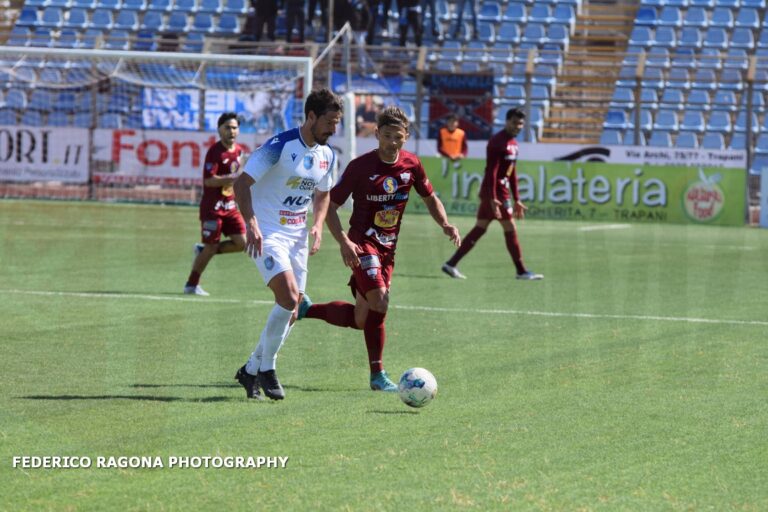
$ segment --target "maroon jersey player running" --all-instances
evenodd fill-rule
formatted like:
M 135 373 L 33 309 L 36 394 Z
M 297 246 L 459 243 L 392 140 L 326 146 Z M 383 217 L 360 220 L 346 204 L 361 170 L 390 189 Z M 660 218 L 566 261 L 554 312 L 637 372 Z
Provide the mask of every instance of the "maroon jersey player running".
M 401 149 L 408 137 L 409 121 L 401 109 L 390 105 L 378 115 L 376 133 L 379 143 L 379 148 L 351 161 L 339 182 L 331 191 L 331 202 L 326 221 L 331 233 L 340 245 L 342 260 L 353 272 L 349 283 L 356 300 L 355 304 L 339 301 L 323 304 L 312 304 L 306 295 L 300 305 L 298 318 L 318 318 L 334 325 L 363 330 L 369 358 L 371 390 L 392 392 L 397 390 L 396 384 L 391 381 L 384 370 L 382 358 L 385 336 L 384 320 L 387 312 L 396 245 L 404 211 L 412 189 L 420 195 L 432 217 L 456 246 L 461 245 L 458 229 L 449 223 L 443 205 L 435 193 L 417 156 Z M 344 233 L 337 209 L 352 195 L 353 209 L 348 233 Z
M 515 139 L 524 126 L 525 115 L 520 109 L 514 108 L 507 111 L 505 128 L 493 136 L 488 142 L 485 173 L 480 192 L 480 203 L 474 228 L 467 234 L 458 250 L 442 267 L 442 271 L 454 278 L 465 279 L 466 277 L 456 268 L 459 262 L 474 246 L 485 233 L 490 222 L 495 219 L 502 224 L 507 249 L 516 268 L 516 278 L 524 280 L 543 280 L 543 275 L 528 271 L 523 262 L 514 219 L 523 219 L 526 208 L 519 197 L 516 167 L 518 152 L 518 145 Z
M 203 194 L 201 199 L 199 216 L 201 224 L 202 242 L 194 245 L 195 258 L 192 269 L 184 288 L 184 293 L 206 296 L 210 295 L 199 286 L 200 277 L 209 262 L 215 254 L 242 252 L 245 247 L 245 223 L 236 206 L 233 187 L 234 181 L 242 174 L 240 160 L 243 150 L 235 141 L 239 133 L 239 121 L 236 113 L 230 112 L 221 115 L 218 120 L 218 129 L 220 140 L 210 148 L 206 155 L 203 173 Z M 229 240 L 221 241 L 221 234 L 228 236 Z

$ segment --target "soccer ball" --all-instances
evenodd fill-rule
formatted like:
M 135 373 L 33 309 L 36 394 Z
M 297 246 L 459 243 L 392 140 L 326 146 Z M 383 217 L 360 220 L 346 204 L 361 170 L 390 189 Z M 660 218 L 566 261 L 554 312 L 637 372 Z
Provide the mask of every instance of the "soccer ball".
M 400 398 L 406 405 L 416 408 L 420 408 L 429 404 L 436 395 L 438 387 L 435 377 L 427 370 L 423 368 L 411 368 L 404 372 L 399 381 L 398 390 Z

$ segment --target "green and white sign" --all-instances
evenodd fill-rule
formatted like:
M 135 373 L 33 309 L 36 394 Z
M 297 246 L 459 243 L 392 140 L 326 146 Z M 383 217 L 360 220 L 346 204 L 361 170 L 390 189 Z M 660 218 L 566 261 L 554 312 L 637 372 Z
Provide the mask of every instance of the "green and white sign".
M 521 199 L 528 207 L 527 217 L 532 218 L 620 222 L 699 223 L 718 225 L 744 225 L 746 174 L 742 168 L 657 166 L 587 162 L 559 162 L 518 162 L 518 180 Z M 478 205 L 478 193 L 484 172 L 485 159 L 464 159 L 458 168 L 445 164 L 442 158 L 424 157 L 422 161 L 433 185 L 450 215 L 475 215 Z M 423 203 L 415 200 L 412 205 L 416 211 L 425 211 Z

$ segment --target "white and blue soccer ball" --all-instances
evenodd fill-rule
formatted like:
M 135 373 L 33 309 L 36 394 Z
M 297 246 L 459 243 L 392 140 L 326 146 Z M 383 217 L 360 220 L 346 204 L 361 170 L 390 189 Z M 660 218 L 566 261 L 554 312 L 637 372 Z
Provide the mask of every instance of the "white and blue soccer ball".
M 426 406 L 435 398 L 438 388 L 436 380 L 432 373 L 425 369 L 416 367 L 406 370 L 401 377 L 399 381 L 398 388 L 399 395 L 402 401 L 410 407 L 419 408 Z

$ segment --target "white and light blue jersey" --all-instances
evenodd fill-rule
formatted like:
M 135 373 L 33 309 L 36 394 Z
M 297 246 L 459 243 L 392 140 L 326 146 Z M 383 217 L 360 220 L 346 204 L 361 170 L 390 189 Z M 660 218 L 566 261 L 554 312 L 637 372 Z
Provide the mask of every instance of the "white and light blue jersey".
M 244 167 L 244 172 L 251 176 L 255 182 L 251 188 L 253 210 L 263 234 L 280 233 L 294 238 L 307 237 L 307 214 L 315 188 L 322 191 L 329 191 L 333 184 L 332 172 L 335 164 L 335 154 L 329 146 L 316 144 L 309 148 L 302 139 L 299 128 L 295 128 L 281 133 L 268 140 L 250 156 Z

